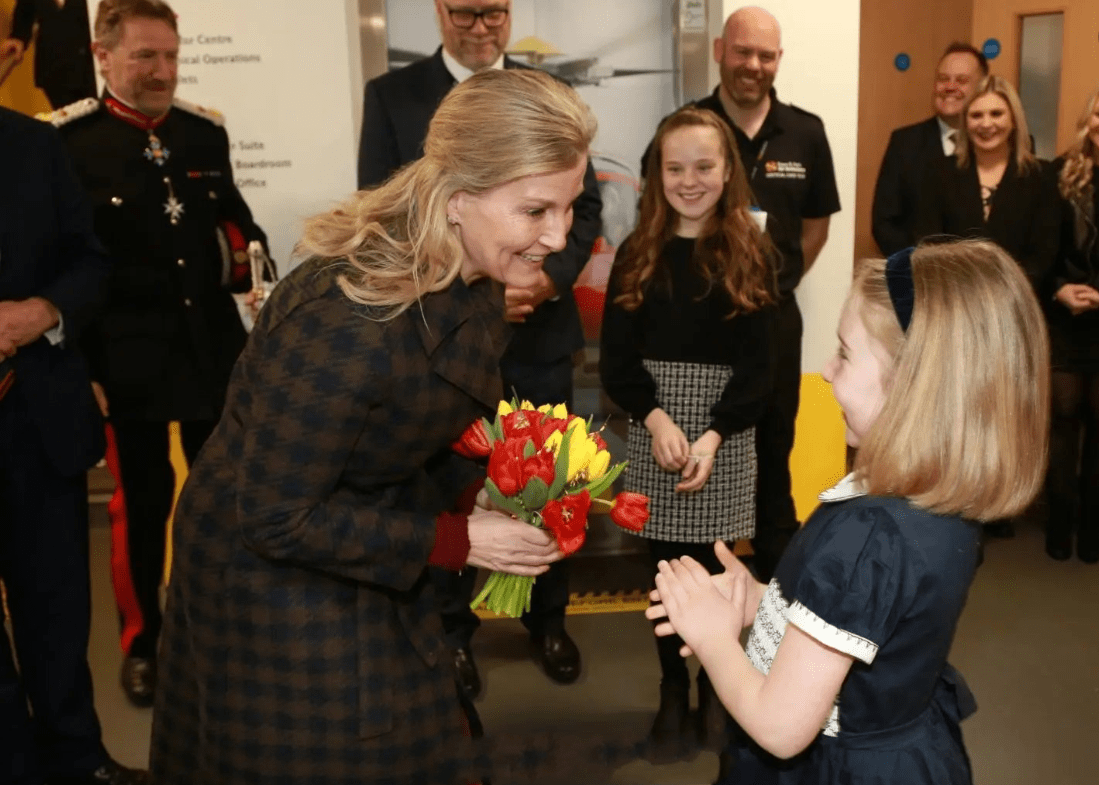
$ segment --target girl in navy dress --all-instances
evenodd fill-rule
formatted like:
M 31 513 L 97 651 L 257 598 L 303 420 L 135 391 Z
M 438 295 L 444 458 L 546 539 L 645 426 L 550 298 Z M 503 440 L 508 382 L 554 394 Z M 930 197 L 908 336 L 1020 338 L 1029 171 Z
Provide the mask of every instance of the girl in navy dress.
M 840 319 L 838 353 L 823 369 L 845 418 L 847 444 L 859 448 L 852 474 L 820 496 L 823 503 L 792 541 L 769 585 L 758 584 L 720 542 L 714 548 L 726 571 L 713 576 L 690 557 L 660 563 L 650 618 L 659 620 L 657 635 L 679 634 L 707 670 L 718 695 L 745 733 L 728 752 L 737 759 L 722 783 L 843 783 L 853 785 L 963 785 L 973 781 L 959 722 L 977 708 L 963 680 L 946 660 L 980 555 L 980 523 L 1020 513 L 1040 490 L 1046 457 L 1049 351 L 1041 310 L 1023 271 L 1000 247 L 984 240 L 921 247 L 861 265 Z M 740 630 L 752 626 L 745 648 L 739 644 Z

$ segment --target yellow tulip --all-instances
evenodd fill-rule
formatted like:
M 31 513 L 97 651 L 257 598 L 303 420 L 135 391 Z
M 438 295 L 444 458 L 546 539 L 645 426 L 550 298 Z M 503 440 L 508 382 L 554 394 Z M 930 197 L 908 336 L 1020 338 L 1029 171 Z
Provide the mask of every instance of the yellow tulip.
M 589 463 L 587 470 L 587 478 L 589 482 L 601 478 L 606 472 L 609 466 L 611 456 L 607 450 L 598 450 Z
M 522 410 L 527 410 L 534 411 L 535 409 L 534 405 L 528 400 L 522 400 L 519 407 Z
M 513 410 L 510 404 L 506 401 L 501 400 L 498 405 L 497 414 L 498 417 L 502 417 L 512 413 Z
M 573 482 L 581 472 L 585 471 L 598 450 L 597 445 L 587 436 L 586 427 L 570 427 L 567 431 L 570 440 L 569 447 L 569 459 L 567 473 L 567 482 Z M 581 419 L 573 422 L 583 422 Z

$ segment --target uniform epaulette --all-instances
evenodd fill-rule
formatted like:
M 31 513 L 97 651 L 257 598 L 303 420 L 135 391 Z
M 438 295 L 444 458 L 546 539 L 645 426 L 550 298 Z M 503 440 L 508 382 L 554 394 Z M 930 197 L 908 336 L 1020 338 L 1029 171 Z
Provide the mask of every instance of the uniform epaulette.
M 92 97 L 87 97 L 51 112 L 44 112 L 36 114 L 36 119 L 49 122 L 56 127 L 60 127 L 71 121 L 91 114 L 99 108 L 99 101 Z
M 216 110 L 193 103 L 179 98 L 175 98 L 172 104 L 176 107 L 190 113 L 201 117 L 218 126 L 224 126 L 224 116 Z

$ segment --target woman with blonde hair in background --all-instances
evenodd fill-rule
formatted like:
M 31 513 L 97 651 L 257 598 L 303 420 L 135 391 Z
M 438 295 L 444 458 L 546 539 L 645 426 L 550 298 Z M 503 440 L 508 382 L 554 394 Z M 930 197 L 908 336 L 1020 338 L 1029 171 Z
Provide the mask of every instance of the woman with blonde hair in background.
M 503 393 L 498 363 L 507 341 L 502 283 L 521 287 L 538 275 L 545 255 L 563 248 L 595 131 L 595 117 L 572 90 L 537 70 L 486 70 L 455 87 L 436 110 L 422 157 L 384 183 L 309 221 L 299 250 L 308 258 L 273 291 L 234 370 L 222 419 L 192 470 L 178 505 L 151 754 L 152 777 L 159 784 L 228 782 L 464 785 L 486 774 L 468 735 L 427 569 L 430 564 L 457 570 L 468 564 L 525 575 L 541 574 L 561 553 L 546 532 L 473 504 L 482 468 L 455 455 L 449 446 L 475 418 L 492 413 Z
M 1049 473 L 1047 479 L 1048 520 L 1046 534 L 1046 551 L 1053 559 L 1064 560 L 1071 556 L 1075 530 L 1077 556 L 1086 563 L 1099 563 L 1099 227 L 1099 90 L 1091 95 L 1078 122 L 1078 132 L 1072 147 L 1053 163 L 1063 204 L 1060 252 L 1049 282 L 1049 298 L 1045 298 L 1052 350 L 1052 416 Z

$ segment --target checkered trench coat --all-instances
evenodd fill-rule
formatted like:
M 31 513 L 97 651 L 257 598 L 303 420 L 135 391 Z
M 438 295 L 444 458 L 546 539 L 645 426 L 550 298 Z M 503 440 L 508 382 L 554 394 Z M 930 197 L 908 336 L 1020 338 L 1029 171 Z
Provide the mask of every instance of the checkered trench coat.
M 468 739 L 425 568 L 434 540 L 434 519 L 482 469 L 454 455 L 448 446 L 474 418 L 489 413 L 503 393 L 497 365 L 507 340 L 501 289 L 488 281 L 467 287 L 460 280 L 390 321 L 376 321 L 339 291 L 334 267 L 311 260 L 281 282 L 264 309 L 232 376 L 223 418 L 193 468 L 176 511 L 173 571 L 161 644 L 159 684 L 153 726 L 151 768 L 156 784 L 303 785 L 310 783 L 453 785 L 477 781 L 480 774 Z

